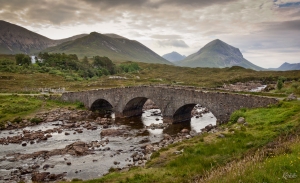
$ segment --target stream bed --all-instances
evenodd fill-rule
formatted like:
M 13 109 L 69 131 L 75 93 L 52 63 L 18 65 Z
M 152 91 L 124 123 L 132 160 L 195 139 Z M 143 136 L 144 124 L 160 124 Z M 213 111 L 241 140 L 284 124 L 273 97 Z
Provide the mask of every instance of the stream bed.
M 208 112 L 201 115 L 192 117 L 190 122 L 186 122 L 167 126 L 157 125 L 163 122 L 159 109 L 144 110 L 142 117 L 136 117 L 121 119 L 115 119 L 113 114 L 110 126 L 105 126 L 92 121 L 89 122 L 91 128 L 85 128 L 85 121 L 72 126 L 64 121 L 45 122 L 41 124 L 20 129 L 6 130 L 0 131 L 0 139 L 17 136 L 21 138 L 27 134 L 44 132 L 48 132 L 46 140 L 34 140 L 18 143 L 3 143 L 0 147 L 0 183 L 9 182 L 17 182 L 21 180 L 29 183 L 37 177 L 42 176 L 42 174 L 34 174 L 34 172 L 47 172 L 44 176 L 43 181 L 54 181 L 62 178 L 69 180 L 76 178 L 84 180 L 100 177 L 108 173 L 111 168 L 123 169 L 127 169 L 132 166 L 141 166 L 149 159 L 151 154 L 145 152 L 145 147 L 147 144 L 157 144 L 157 148 L 164 145 L 158 144 L 164 139 L 164 134 L 175 135 L 185 129 L 189 131 L 200 132 L 202 128 L 210 124 L 216 125 L 216 119 L 212 113 Z M 108 134 L 102 135 L 106 132 L 117 132 L 122 131 L 122 133 L 115 135 Z M 197 108 L 198 112 L 204 110 L 203 108 Z M 76 142 L 82 142 L 79 146 Z M 156 146 L 152 146 L 155 152 Z M 78 156 L 78 152 L 83 153 Z

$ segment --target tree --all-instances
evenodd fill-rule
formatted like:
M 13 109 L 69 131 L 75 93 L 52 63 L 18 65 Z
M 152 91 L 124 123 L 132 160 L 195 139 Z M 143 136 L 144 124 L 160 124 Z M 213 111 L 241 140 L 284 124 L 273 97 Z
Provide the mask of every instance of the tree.
M 89 64 L 89 62 L 87 56 L 84 56 L 83 61 L 82 62 L 87 65 Z
M 283 86 L 283 82 L 280 78 L 277 82 L 277 89 L 280 90 L 281 90 Z
M 23 54 L 16 54 L 15 57 L 17 66 L 18 65 L 29 65 L 33 62 L 31 62 L 31 58 L 27 55 Z
M 108 57 L 104 57 L 96 56 L 94 57 L 93 66 L 99 69 L 106 69 L 109 73 L 110 74 L 115 74 L 116 72 L 116 67 L 114 63 L 113 65 L 113 63 Z M 106 72 L 105 70 L 104 73 Z

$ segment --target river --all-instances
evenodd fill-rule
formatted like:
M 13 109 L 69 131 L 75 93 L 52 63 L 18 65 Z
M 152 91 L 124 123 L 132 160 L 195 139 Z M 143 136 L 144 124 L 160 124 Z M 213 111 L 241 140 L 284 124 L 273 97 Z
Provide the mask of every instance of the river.
M 98 124 L 95 130 L 88 130 L 81 127 L 82 133 L 75 133 L 73 129 L 66 129 L 61 133 L 54 132 L 46 141 L 42 141 L 24 146 L 20 144 L 16 144 L 0 145 L 0 183 L 9 182 L 16 182 L 20 180 L 27 182 L 31 182 L 31 173 L 18 173 L 18 170 L 27 168 L 36 165 L 40 165 L 34 170 L 41 172 L 49 172 L 55 174 L 59 174 L 64 173 L 64 178 L 70 180 L 77 178 L 85 180 L 100 177 L 108 173 L 110 168 L 123 168 L 133 165 L 132 154 L 142 152 L 142 148 L 145 144 L 154 143 L 161 141 L 164 134 L 174 135 L 183 129 L 194 130 L 199 133 L 201 129 L 210 124 L 215 125 L 217 120 L 212 113 L 206 113 L 199 117 L 192 117 L 190 122 L 175 124 L 169 126 L 163 129 L 144 128 L 149 125 L 162 123 L 162 117 L 154 115 L 160 112 L 159 109 L 145 110 L 141 117 L 137 117 L 122 119 L 115 119 L 112 113 L 113 123 L 109 128 L 116 129 L 122 128 L 127 130 L 127 135 L 112 137 L 101 137 L 100 134 L 104 127 Z M 17 159 L 13 158 L 16 153 L 24 154 L 28 154 L 40 151 L 49 151 L 56 149 L 64 148 L 69 145 L 77 141 L 82 141 L 88 143 L 95 141 L 99 142 L 107 139 L 108 141 L 104 145 L 94 148 L 91 154 L 83 156 L 73 156 L 69 154 L 51 156 L 47 158 L 41 158 Z M 22 135 L 24 129 L 33 132 L 46 130 L 55 128 L 63 124 L 62 120 L 53 122 L 43 123 L 39 125 L 22 129 L 10 130 L 5 130 L 0 132 L 0 138 L 11 136 Z M 65 132 L 69 132 L 70 135 L 65 135 Z M 70 161 L 71 165 L 65 163 Z M 200 111 L 204 109 L 196 109 Z

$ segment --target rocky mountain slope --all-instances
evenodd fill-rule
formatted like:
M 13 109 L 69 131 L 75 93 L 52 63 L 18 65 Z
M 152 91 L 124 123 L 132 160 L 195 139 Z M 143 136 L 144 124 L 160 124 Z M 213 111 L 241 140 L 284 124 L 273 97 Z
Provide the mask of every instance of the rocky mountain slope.
M 95 32 L 93 32 L 88 35 L 84 37 L 52 47 L 45 49 L 44 52 L 46 52 L 76 54 L 80 57 L 86 56 L 91 57 L 96 55 L 108 57 L 113 60 L 124 61 L 133 61 L 149 63 L 154 63 L 167 64 L 171 65 L 172 63 L 166 60 L 142 44 L 136 41 L 128 39 L 118 35 L 114 34 L 102 34 Z
M 300 63 L 296 63 L 292 64 L 286 62 L 279 67 L 279 68 L 273 70 L 283 71 L 292 70 L 300 70 Z
M 77 35 L 69 38 L 58 40 L 53 40 L 39 34 L 35 33 L 20 26 L 1 20 L 0 21 L 0 53 L 3 54 L 11 54 L 22 53 L 31 54 L 37 52 L 38 52 L 51 46 L 53 46 L 69 41 L 85 36 L 84 34 L 80 35 Z
M 221 40 L 217 39 L 207 44 L 197 52 L 189 56 L 183 60 L 178 62 L 177 61 L 177 65 L 191 67 L 199 67 L 222 68 L 235 66 L 239 66 L 255 70 L 266 70 L 262 68 L 253 64 L 244 58 L 242 54 L 239 49 L 229 45 Z

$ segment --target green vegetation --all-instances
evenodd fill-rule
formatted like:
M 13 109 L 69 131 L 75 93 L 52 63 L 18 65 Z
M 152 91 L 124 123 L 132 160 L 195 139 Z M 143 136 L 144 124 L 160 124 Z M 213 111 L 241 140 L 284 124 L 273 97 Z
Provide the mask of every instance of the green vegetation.
M 99 69 L 93 66 L 94 60 L 93 58 L 83 61 L 50 61 L 46 65 L 40 66 L 37 64 L 32 64 L 28 66 L 16 66 L 14 57 L 6 57 L 2 56 L 0 59 L 0 82 L 1 80 L 0 92 L 38 92 L 38 88 L 59 88 L 63 87 L 70 91 L 87 90 L 91 89 L 126 86 L 141 85 L 164 84 L 176 86 L 181 85 L 210 88 L 215 87 L 220 87 L 224 84 L 232 84 L 238 82 L 258 81 L 265 84 L 276 83 L 279 77 L 284 76 L 286 80 L 282 89 L 271 94 L 276 97 L 283 97 L 292 92 L 299 92 L 300 88 L 296 86 L 299 82 L 300 75 L 300 71 L 287 71 L 283 72 L 271 71 L 255 71 L 236 66 L 229 68 L 217 69 L 219 68 L 189 68 L 158 64 L 152 64 L 128 62 L 115 63 L 115 67 L 116 75 L 120 76 L 127 79 L 112 79 L 104 73 L 109 74 L 109 69 L 105 68 Z M 289 83 L 291 82 L 295 83 L 292 87 Z
M 284 93 L 289 94 L 293 93 L 299 95 L 300 93 L 300 80 L 295 80 L 282 82 L 285 80 L 278 79 L 276 91 L 275 89 L 274 93 Z M 278 84 L 279 82 L 279 86 Z
M 46 111 L 50 109 L 59 107 L 63 107 L 82 108 L 82 103 L 74 103 L 64 102 L 57 100 L 52 100 L 51 101 L 50 96 L 44 95 L 38 95 L 34 96 L 26 95 L 18 95 L 15 94 L 11 95 L 0 95 L 0 127 L 4 127 L 2 126 L 7 122 L 5 121 L 11 120 L 11 122 L 20 123 L 23 119 L 27 119 L 31 121 L 32 123 L 36 123 L 37 124 L 41 122 L 41 119 L 37 118 L 34 117 L 34 114 L 38 112 Z
M 96 77 L 100 77 L 103 75 L 112 75 L 118 73 L 125 73 L 138 71 L 141 68 L 135 63 L 124 63 L 119 66 L 121 67 L 115 65 L 109 58 L 105 57 L 96 56 L 92 58 L 92 62 L 91 64 L 86 56 L 81 62 L 78 58 L 77 55 L 73 54 L 68 55 L 63 53 L 63 54 L 55 53 L 57 54 L 50 54 L 46 52 L 44 53 L 40 53 L 36 60 L 36 64 L 32 64 L 29 56 L 24 54 L 16 54 L 15 58 L 7 57 L 0 57 L 0 72 L 20 73 L 23 74 L 47 73 L 65 77 L 66 80 L 79 80 L 88 79 Z
M 246 127 L 235 123 L 219 126 L 223 130 L 215 134 L 206 134 L 175 144 L 171 145 L 167 148 L 162 149 L 157 153 L 153 154 L 152 159 L 147 163 L 145 168 L 140 167 L 132 169 L 125 173 L 117 172 L 113 172 L 99 179 L 82 181 L 87 183 L 110 182 L 177 182 L 279 182 L 300 182 L 299 170 L 300 154 L 300 141 L 297 135 L 300 130 L 300 101 L 294 101 L 292 102 L 281 102 L 277 105 L 271 106 L 266 108 L 250 109 L 241 109 L 233 115 L 238 116 L 244 116 L 247 122 Z M 183 149 L 183 154 L 176 155 L 172 152 Z M 224 134 L 225 138 L 217 138 L 219 133 Z M 292 179 L 288 176 L 294 176 Z M 284 176 L 288 179 L 285 180 Z
M 28 55 L 22 54 L 16 54 L 15 56 L 16 64 L 19 65 L 27 65 L 27 66 L 31 64 L 32 64 L 31 59 Z

